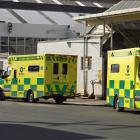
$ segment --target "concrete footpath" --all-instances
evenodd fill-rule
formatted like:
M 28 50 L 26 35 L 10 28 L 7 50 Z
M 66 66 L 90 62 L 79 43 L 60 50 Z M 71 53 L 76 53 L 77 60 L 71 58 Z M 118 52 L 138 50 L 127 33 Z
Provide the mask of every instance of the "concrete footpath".
M 69 104 L 82 105 L 89 105 L 94 106 L 92 105 L 102 106 L 107 105 L 106 101 L 97 99 L 91 99 L 79 97 L 77 97 L 73 99 L 67 99 L 67 101 L 63 103 L 65 104 Z
M 80 97 L 76 97 L 72 99 L 67 99 L 67 100 L 63 102 L 63 104 L 78 105 L 97 106 L 105 106 L 107 105 L 106 101 L 98 99 L 92 99 Z M 17 103 L 20 104 L 25 104 L 27 103 L 22 101 L 24 100 L 12 99 L 11 99 L 4 101 L 0 102 L 0 103 L 5 104 Z M 36 103 L 36 105 L 43 104 L 41 105 L 45 104 L 43 105 L 48 104 L 56 104 L 54 100 L 55 99 L 47 99 L 49 100 L 40 99 L 38 103 Z M 35 105 L 34 103 L 33 105 Z

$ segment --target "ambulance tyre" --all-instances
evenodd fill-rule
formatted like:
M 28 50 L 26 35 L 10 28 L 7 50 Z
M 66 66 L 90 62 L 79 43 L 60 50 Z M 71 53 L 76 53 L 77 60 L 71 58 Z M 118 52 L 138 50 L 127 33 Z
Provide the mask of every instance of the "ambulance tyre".
M 37 99 L 34 99 L 34 103 L 35 103 L 39 102 L 39 98 L 35 98 Z
M 56 96 L 58 97 L 54 97 L 55 102 L 58 104 L 62 104 L 63 102 L 64 100 L 65 102 L 65 98 L 61 96 Z
M 118 96 L 115 96 L 114 103 L 114 108 L 117 112 L 121 112 L 124 111 L 124 107 L 120 107 L 119 104 L 119 100 Z
M 2 89 L 0 89 L 0 101 L 4 101 L 5 99 L 5 97 Z
M 27 94 L 27 98 L 26 99 L 28 103 L 33 103 L 35 101 L 34 98 L 34 94 L 32 90 L 28 90 Z

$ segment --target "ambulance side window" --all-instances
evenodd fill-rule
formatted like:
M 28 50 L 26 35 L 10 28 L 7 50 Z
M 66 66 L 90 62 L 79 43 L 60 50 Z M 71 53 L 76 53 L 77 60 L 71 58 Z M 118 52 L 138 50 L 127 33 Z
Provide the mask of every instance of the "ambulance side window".
M 64 63 L 62 66 L 62 74 L 66 75 L 67 74 L 68 66 L 68 65 Z
M 140 80 L 140 63 L 139 61 L 138 72 L 138 76 Z
M 53 63 L 53 74 L 58 74 L 59 66 L 59 64 L 57 63 Z
M 28 71 L 31 72 L 39 72 L 39 66 L 37 65 L 33 65 L 35 66 L 28 66 Z
M 111 73 L 119 73 L 119 69 L 120 65 L 118 64 L 111 64 Z

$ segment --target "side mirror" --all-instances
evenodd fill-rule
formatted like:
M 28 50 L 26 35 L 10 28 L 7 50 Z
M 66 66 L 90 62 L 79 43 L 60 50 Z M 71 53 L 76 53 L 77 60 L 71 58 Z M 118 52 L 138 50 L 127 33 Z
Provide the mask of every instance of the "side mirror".
M 9 76 L 7 71 L 4 72 L 4 77 L 7 78 Z
M 7 71 L 2 70 L 4 71 L 0 72 L 0 77 L 3 79 L 7 78 L 9 76 L 7 72 Z

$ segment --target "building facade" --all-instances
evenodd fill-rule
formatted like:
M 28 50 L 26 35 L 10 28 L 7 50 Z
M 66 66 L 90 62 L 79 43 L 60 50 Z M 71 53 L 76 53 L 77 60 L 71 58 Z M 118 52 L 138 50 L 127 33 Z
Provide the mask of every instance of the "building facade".
M 100 37 L 95 37 L 97 38 L 89 39 L 85 44 L 84 40 L 84 38 L 78 39 L 72 39 L 59 41 L 45 42 L 47 41 L 39 42 L 39 43 L 37 47 L 37 53 L 40 54 L 48 53 L 49 54 L 55 54 L 72 55 L 76 55 L 78 56 L 77 69 L 77 93 L 79 93 L 84 94 L 85 90 L 84 92 L 85 88 L 87 91 L 86 91 L 90 96 L 93 92 L 93 88 L 91 84 L 91 82 L 92 80 L 98 82 L 102 80 L 101 78 L 102 68 L 102 60 L 100 52 Z M 97 84 L 95 84 L 95 95 L 102 95 L 102 87 L 101 82 Z M 85 50 L 86 49 L 87 51 L 87 56 L 84 56 Z M 84 57 L 86 58 L 85 61 L 85 67 L 83 64 Z M 85 45 L 88 46 L 85 48 Z
M 0 53 L 19 54 L 28 54 L 37 53 L 37 43 L 40 41 L 55 40 L 59 40 L 63 39 L 72 38 L 76 36 L 76 34 L 73 30 L 72 32 L 67 25 L 48 25 L 30 24 L 12 23 L 0 22 Z

